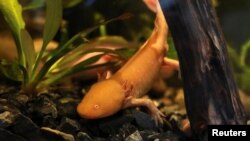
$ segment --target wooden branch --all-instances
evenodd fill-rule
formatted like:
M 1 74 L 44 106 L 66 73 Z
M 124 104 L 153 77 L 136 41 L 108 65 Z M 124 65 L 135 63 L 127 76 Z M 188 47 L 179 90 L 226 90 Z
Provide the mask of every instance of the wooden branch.
M 242 104 L 239 97 L 237 85 L 236 86 L 228 60 L 228 55 L 225 42 L 219 25 L 215 11 L 211 4 L 210 0 L 160 0 L 160 3 L 172 34 L 179 59 L 184 88 L 186 106 L 187 108 L 187 112 L 193 132 L 197 140 L 207 140 L 205 137 L 207 125 L 211 124 L 215 125 L 224 124 L 246 124 L 246 119 Z

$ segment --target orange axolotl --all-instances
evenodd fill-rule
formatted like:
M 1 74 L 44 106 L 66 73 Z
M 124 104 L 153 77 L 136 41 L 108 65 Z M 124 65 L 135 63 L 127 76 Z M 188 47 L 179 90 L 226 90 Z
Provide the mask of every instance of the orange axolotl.
M 168 31 L 168 27 L 161 9 L 158 2 L 157 7 L 155 25 L 154 31 L 152 33 L 150 37 L 146 42 L 134 56 L 130 58 L 126 64 L 112 76 L 110 78 L 100 81 L 93 85 L 78 106 L 77 111 L 80 116 L 87 119 L 94 119 L 106 117 L 111 115 L 117 112 L 122 109 L 129 107 L 136 106 L 146 106 L 149 110 L 152 116 L 156 122 L 162 122 L 162 117 L 163 115 L 156 107 L 151 100 L 142 98 L 141 97 L 146 94 L 156 80 L 160 73 L 161 66 L 164 64 L 167 65 L 172 65 L 178 69 L 178 62 L 173 60 L 164 58 L 166 51 L 168 47 L 166 43 L 166 39 Z

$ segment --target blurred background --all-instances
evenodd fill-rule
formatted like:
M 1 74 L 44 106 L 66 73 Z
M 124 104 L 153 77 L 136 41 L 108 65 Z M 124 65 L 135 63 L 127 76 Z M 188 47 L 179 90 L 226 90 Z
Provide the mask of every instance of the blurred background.
M 62 23 L 61 30 L 56 37 L 54 41 L 60 41 L 63 31 L 68 39 L 77 33 L 95 25 L 101 22 L 121 15 L 125 13 L 129 13 L 133 15 L 131 18 L 124 20 L 119 20 L 106 25 L 100 26 L 100 28 L 88 35 L 88 39 L 93 39 L 102 36 L 111 35 L 120 36 L 130 42 L 137 43 L 141 43 L 147 39 L 152 31 L 154 19 L 154 13 L 148 9 L 142 0 L 63 0 L 64 11 L 63 12 L 63 17 L 64 21 Z M 230 61 L 232 65 L 238 85 L 241 91 L 250 96 L 250 0 L 212 0 L 214 6 L 215 6 L 228 46 Z M 45 21 L 44 16 L 45 16 L 44 9 L 44 0 L 19 0 L 24 7 L 23 15 L 26 22 L 26 26 L 31 34 L 33 38 L 41 38 L 43 27 Z M 8 31 L 8 28 L 2 17 L 0 13 L 0 58 L 4 58 L 6 55 L 6 46 L 8 46 L 9 48 L 8 52 L 13 52 L 10 46 L 15 46 L 11 41 L 11 36 Z M 170 39 L 171 48 L 168 54 L 172 58 L 177 58 L 174 47 Z

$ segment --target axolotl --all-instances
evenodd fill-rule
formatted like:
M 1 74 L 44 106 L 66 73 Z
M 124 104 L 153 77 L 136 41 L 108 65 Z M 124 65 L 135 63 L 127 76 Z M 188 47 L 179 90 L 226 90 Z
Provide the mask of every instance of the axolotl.
M 77 107 L 77 111 L 79 115 L 83 118 L 88 119 L 94 119 L 106 117 L 116 113 L 117 112 L 122 109 L 135 106 L 146 106 L 149 110 L 150 113 L 156 122 L 162 122 L 162 118 L 163 114 L 159 111 L 152 101 L 141 97 L 146 94 L 156 80 L 159 75 L 162 64 L 168 65 L 172 65 L 177 68 L 178 66 L 178 62 L 168 58 L 164 58 L 168 46 L 166 42 L 166 38 L 168 33 L 168 27 L 165 19 L 159 4 L 158 2 L 157 7 L 155 23 L 155 27 L 150 37 L 142 46 L 137 53 L 128 60 L 125 65 L 120 68 L 116 73 L 109 78 L 98 82 L 93 85 L 80 103 Z

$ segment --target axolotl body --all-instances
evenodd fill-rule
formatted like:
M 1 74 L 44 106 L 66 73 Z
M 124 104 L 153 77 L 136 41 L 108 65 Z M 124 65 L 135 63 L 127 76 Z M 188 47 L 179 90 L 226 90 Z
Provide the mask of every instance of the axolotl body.
M 156 107 L 151 100 L 142 98 L 152 86 L 155 81 L 159 75 L 161 67 L 164 63 L 168 65 L 172 65 L 178 68 L 178 62 L 169 59 L 164 58 L 166 51 L 168 47 L 166 43 L 166 39 L 168 31 L 168 27 L 161 9 L 158 3 L 157 8 L 157 13 L 155 23 L 155 27 L 150 37 L 133 57 L 131 57 L 125 65 L 112 76 L 110 78 L 100 81 L 93 85 L 78 106 L 77 111 L 80 116 L 87 119 L 94 119 L 106 117 L 111 115 L 117 112 L 122 109 L 129 107 L 136 106 L 146 106 L 149 110 L 153 118 L 157 121 L 163 122 L 161 118 L 162 114 Z

